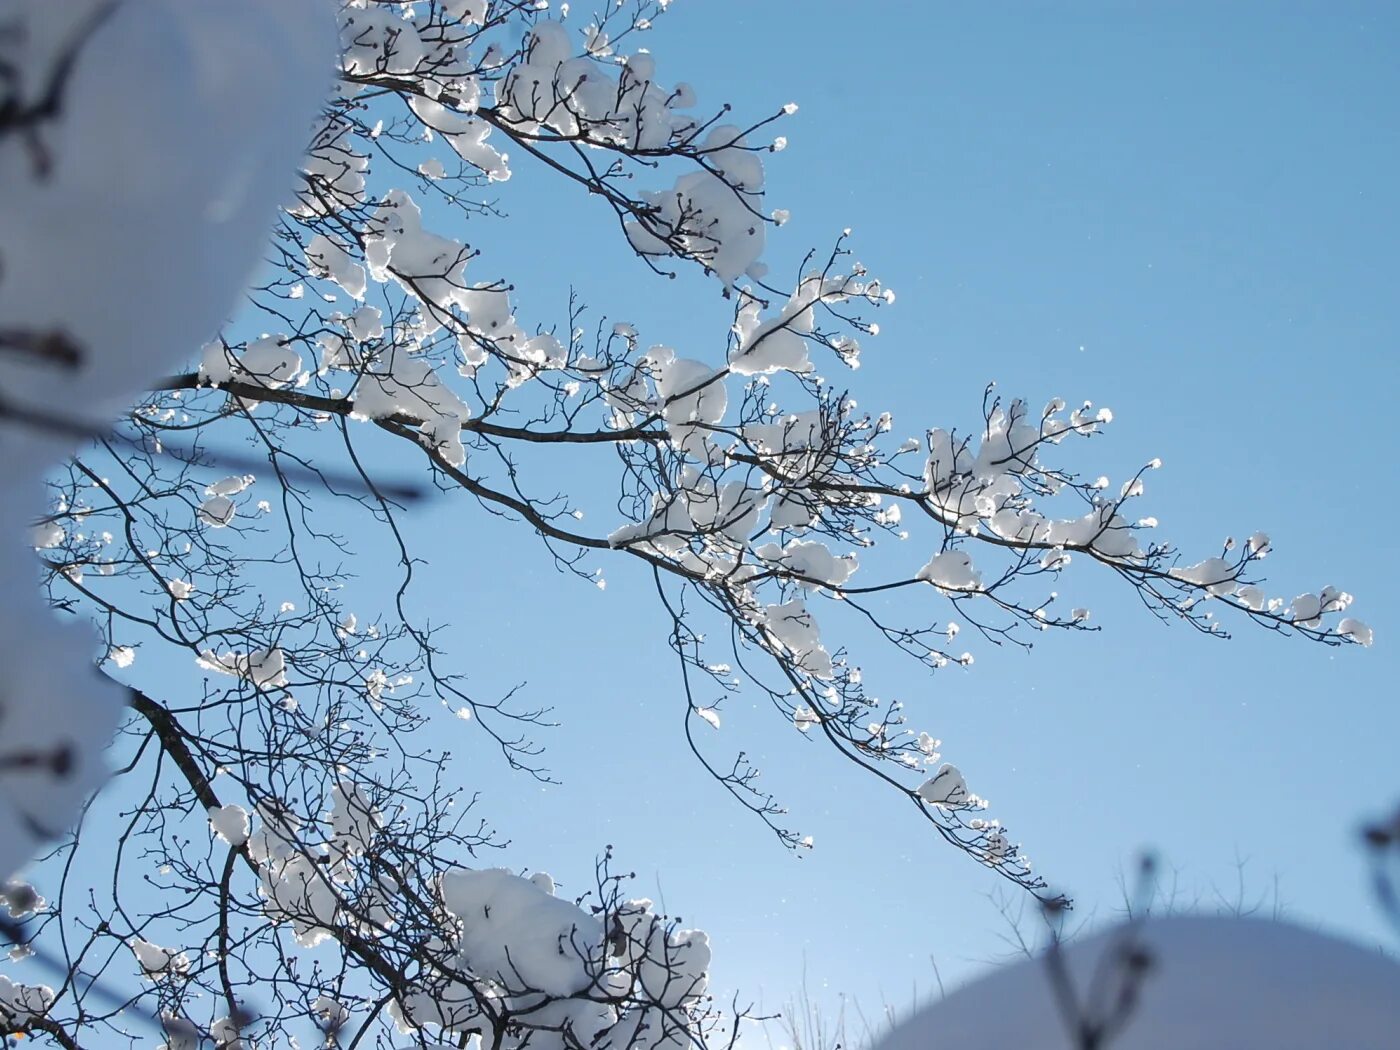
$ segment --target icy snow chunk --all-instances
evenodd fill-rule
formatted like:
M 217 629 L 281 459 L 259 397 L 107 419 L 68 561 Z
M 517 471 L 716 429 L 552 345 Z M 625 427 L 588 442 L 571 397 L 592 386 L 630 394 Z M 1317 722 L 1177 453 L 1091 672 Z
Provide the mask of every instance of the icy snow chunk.
M 487 15 L 489 0 L 440 0 L 440 5 L 449 19 L 471 25 L 484 25 Z
M 241 370 L 240 378 L 250 378 L 270 388 L 276 388 L 291 384 L 303 370 L 301 356 L 284 335 L 265 335 L 248 345 L 239 362 Z
M 641 198 L 651 211 L 643 219 L 627 222 L 624 232 L 635 250 L 644 255 L 668 255 L 677 247 L 682 255 L 700 262 L 728 287 L 757 264 L 765 245 L 766 225 L 763 215 L 763 169 L 758 153 L 749 149 L 739 128 L 723 124 L 710 130 L 700 149 L 711 169 L 679 176 L 671 190 L 642 193 Z
M 943 808 L 952 809 L 965 808 L 969 801 L 965 778 L 958 768 L 950 764 L 946 764 L 941 767 L 936 775 L 922 784 L 917 790 L 918 796 L 926 803 Z
M 370 167 L 369 157 L 354 152 L 354 128 L 338 117 L 325 119 L 313 135 L 310 147 L 302 163 L 302 169 L 320 192 L 314 193 L 303 190 L 295 213 L 307 216 L 337 212 L 363 203 L 365 196 L 365 173 Z
M 713 728 L 717 730 L 721 728 L 721 719 L 719 714 L 714 708 L 708 707 L 696 707 L 694 710 L 696 714 Z
M 785 416 L 779 422 L 747 425 L 743 431 L 743 439 L 756 453 L 764 456 L 768 464 L 785 482 L 774 502 L 770 523 L 773 530 L 808 526 L 819 515 L 821 498 L 807 490 L 807 485 L 827 479 L 838 462 L 839 450 L 833 422 L 819 410 Z
M 270 840 L 275 848 L 261 863 L 259 871 L 265 913 L 274 921 L 291 923 L 296 940 L 302 947 L 313 947 L 331 937 L 330 928 L 340 920 L 341 908 L 335 891 L 328 881 L 322 864 L 291 846 L 276 846 L 276 840 Z M 250 852 L 259 839 L 255 836 L 250 842 Z
M 342 780 L 333 787 L 332 794 L 331 826 L 337 850 L 344 855 L 359 855 L 370 849 L 382 825 L 382 816 L 359 785 Z
M 195 585 L 187 581 L 179 579 L 171 579 L 166 582 L 167 589 L 176 600 L 186 600 L 193 594 L 196 589 Z
M 210 1029 L 210 1034 L 214 1042 L 216 1050 L 251 1050 L 249 1043 L 241 1037 L 242 1025 L 238 1019 L 228 1016 L 223 1016 L 214 1021 Z
M 348 1022 L 350 1018 L 350 1011 L 338 1001 L 328 996 L 321 995 L 314 1000 L 310 1008 L 312 1016 L 318 1026 L 323 1030 L 329 1032 L 336 1032 L 342 1029 Z
M 916 579 L 927 581 L 944 590 L 961 591 L 978 591 L 982 585 L 980 573 L 975 569 L 969 555 L 962 551 L 953 550 L 936 554 L 916 575 Z
M 567 360 L 567 350 L 557 338 L 549 333 L 540 333 L 526 341 L 514 351 L 517 357 L 536 365 L 551 369 L 563 367 Z M 576 393 L 578 386 L 577 380 L 569 384 Z
M 695 1005 L 706 992 L 711 951 L 707 935 L 699 930 L 670 930 L 664 919 L 657 915 L 650 899 L 628 901 L 619 911 L 617 924 L 623 939 L 620 955 L 623 962 L 632 969 L 642 997 L 665 1010 L 676 1010 Z
M 420 420 L 420 428 L 426 443 L 436 450 L 450 466 L 459 467 L 465 462 L 465 449 L 461 441 L 461 424 L 471 418 L 471 409 L 457 394 L 444 384 L 428 359 L 412 356 L 395 348 L 376 364 L 376 370 L 364 373 L 357 384 L 354 394 L 355 414 L 361 418 L 378 419 L 401 415 Z
M 199 374 L 202 382 L 219 384 L 231 381 L 235 377 L 236 359 L 231 350 L 222 343 L 215 340 L 203 346 L 199 365 Z
M 129 667 L 133 664 L 135 657 L 135 649 L 128 646 L 112 646 L 108 652 L 108 658 L 118 667 L 124 669 Z
M 45 1015 L 55 1000 L 55 992 L 49 986 L 31 986 L 18 983 L 0 974 L 0 1020 L 6 1021 L 5 1028 L 22 1028 Z
M 1373 632 L 1371 627 L 1358 619 L 1347 617 L 1341 620 L 1337 626 L 1337 634 L 1343 637 L 1367 647 L 1371 646 L 1373 642 Z
M 305 253 L 309 271 L 313 277 L 331 280 L 355 300 L 362 300 L 365 296 L 367 281 L 365 268 L 341 247 L 322 234 L 316 234 L 306 246 Z
M 470 253 L 465 245 L 423 229 L 421 209 L 405 191 L 395 188 L 386 195 L 384 204 L 371 217 L 369 233 L 365 236 L 364 257 L 371 276 L 377 281 L 384 282 L 392 278 L 408 293 L 424 304 L 425 335 L 432 335 L 442 327 L 444 317 L 456 304 L 465 307 L 463 296 L 467 289 L 465 270 Z
M 284 334 L 262 336 L 248 345 L 241 355 L 217 341 L 205 346 L 200 365 L 200 376 L 205 383 L 217 384 L 237 380 L 276 389 L 291 385 L 304 370 L 301 356 Z
M 30 884 L 21 880 L 11 879 L 0 883 L 0 907 L 3 907 L 11 919 L 23 919 L 46 909 L 47 902 Z
M 245 679 L 259 689 L 281 688 L 287 686 L 285 655 L 280 648 L 255 649 L 246 654 L 240 651 L 232 651 L 220 654 L 211 649 L 202 650 L 196 662 L 204 669 Z
M 151 980 L 186 972 L 191 964 L 187 952 L 161 947 L 142 938 L 136 937 L 129 941 L 128 945 L 134 954 L 144 976 Z
M 695 119 L 675 111 L 694 104 L 694 94 L 683 84 L 670 93 L 656 84 L 653 56 L 641 51 L 623 60 L 615 76 L 608 66 L 587 57 L 572 57 L 573 48 L 567 32 L 559 22 L 538 22 L 530 33 L 522 61 L 514 66 L 497 88 L 498 114 L 528 134 L 545 127 L 562 136 L 637 150 L 658 150 L 696 129 Z M 611 49 L 603 36 L 589 38 L 591 57 Z
M 1049 531 L 1049 526 L 1043 516 L 1026 508 L 1001 507 L 987 521 L 988 527 L 998 535 L 1005 538 L 1029 542 L 1038 542 L 1044 540 Z M 1058 567 L 1063 568 L 1068 562 L 1069 556 L 1061 552 L 1063 563 Z
M 933 429 L 928 435 L 930 450 L 924 472 L 925 483 L 931 491 L 947 485 L 957 476 L 968 472 L 972 461 L 965 442 L 956 442 L 950 433 L 941 429 Z
M 265 864 L 270 861 L 290 858 L 298 851 L 297 838 L 303 823 L 298 815 L 270 797 L 259 802 L 256 807 L 260 823 L 259 829 L 251 834 L 248 842 L 249 852 L 256 863 Z
M 1264 609 L 1267 602 L 1267 597 L 1264 591 L 1256 585 L 1239 585 L 1235 591 L 1235 597 L 1249 609 L 1256 612 Z
M 205 494 L 209 496 L 231 496 L 239 494 L 248 488 L 256 480 L 253 474 L 227 476 L 226 477 L 206 487 Z
M 1212 596 L 1224 596 L 1236 591 L 1237 570 L 1223 558 L 1214 557 L 1188 567 L 1175 567 L 1170 570 L 1170 575 L 1174 578 L 1203 588 Z
M 1087 548 L 1110 558 L 1130 558 L 1140 556 L 1141 550 L 1130 523 L 1116 512 L 1112 504 L 1106 504 L 1092 509 L 1081 518 L 1049 522 L 1046 541 L 1059 546 Z
M 760 622 L 768 637 L 779 651 L 789 656 L 797 667 L 816 679 L 829 680 L 833 674 L 832 661 L 826 649 L 822 646 L 818 625 L 800 598 L 780 605 L 769 605 L 762 610 Z
M 585 50 L 594 57 L 602 58 L 610 56 L 613 52 L 608 34 L 600 30 L 596 23 L 590 23 L 585 30 Z
M 229 804 L 218 807 L 209 807 L 208 812 L 209 822 L 214 833 L 231 846 L 240 847 L 247 842 L 250 832 L 250 818 L 247 810 L 235 804 Z
M 826 545 L 818 541 L 792 540 L 784 548 L 772 543 L 756 548 L 754 554 L 759 558 L 772 564 L 781 566 L 806 579 L 829 587 L 838 588 L 846 582 L 856 570 L 858 562 L 854 553 L 835 557 Z
M 678 485 L 684 505 L 684 514 L 668 514 L 671 525 L 687 520 L 694 530 L 717 533 L 740 543 L 757 529 L 759 518 L 768 496 L 761 490 L 749 487 L 745 481 L 738 479 L 719 485 L 709 476 L 699 474 L 693 467 L 688 466 L 682 471 Z
M 369 7 L 347 6 L 340 11 L 342 60 L 345 71 L 352 76 L 373 76 L 377 74 L 407 75 L 415 71 L 426 55 L 425 46 L 414 24 L 387 7 L 376 4 Z
M 200 1050 L 201 1034 L 199 1030 L 191 1021 L 168 1012 L 161 1012 L 161 1024 L 167 1041 L 156 1048 L 158 1050 Z
M 492 129 L 488 123 L 471 115 L 448 109 L 437 102 L 415 95 L 410 99 L 410 106 L 422 122 L 444 137 L 455 152 L 465 161 L 486 175 L 491 182 L 509 180 L 511 174 L 507 156 L 485 143 Z
M 1320 613 L 1322 609 L 1322 602 L 1318 595 L 1308 593 L 1295 597 L 1290 607 L 1290 612 L 1293 622 L 1299 626 L 1309 628 L 1318 627 L 1321 622 Z
M 706 426 L 721 423 L 728 406 L 728 395 L 722 373 L 697 360 L 677 358 L 673 349 L 657 346 L 648 351 L 643 360 L 651 372 L 661 403 L 659 411 L 677 446 L 695 458 L 705 459 Z
M 375 306 L 365 305 L 356 309 L 344 322 L 347 333 L 358 343 L 370 342 L 381 338 L 385 333 L 382 311 Z
M 805 281 L 777 316 L 760 321 L 761 303 L 755 298 L 747 297 L 737 316 L 734 328 L 737 340 L 729 355 L 730 370 L 739 375 L 769 374 L 779 371 L 807 373 L 813 370 L 807 342 L 803 337 L 813 331 L 814 323 L 811 298 L 802 298 L 811 282 Z
M 1319 597 L 1321 612 L 1326 613 L 1339 612 L 1348 608 L 1354 600 L 1352 595 L 1333 586 L 1329 585 L 1324 587 Z
M 1026 403 L 1018 398 L 1006 409 L 997 406 L 988 418 L 984 438 L 972 468 L 973 473 L 984 480 L 1004 473 L 1023 474 L 1035 464 L 1037 447 L 1041 437 L 1040 428 L 1030 421 Z
M 469 331 L 488 340 L 512 342 L 523 341 L 523 333 L 516 323 L 507 290 L 498 286 L 486 285 L 477 285 L 461 293 L 458 304 L 467 312 L 467 327 Z
M 236 514 L 236 507 L 232 500 L 222 495 L 214 495 L 203 501 L 197 509 L 197 516 L 202 523 L 214 528 L 221 528 L 230 525 Z
M 442 875 L 441 890 L 443 903 L 463 924 L 458 949 L 463 962 L 477 977 L 496 981 L 508 989 L 522 988 L 560 997 L 581 993 L 592 981 L 588 965 L 591 949 L 604 941 L 601 922 L 567 901 L 557 898 L 530 880 L 501 869 L 472 870 L 456 869 Z
M 657 347 L 648 352 L 647 359 L 652 365 L 658 393 L 663 402 L 661 413 L 666 422 L 672 424 L 700 423 L 713 424 L 721 422 L 727 407 L 727 391 L 718 371 L 698 360 L 678 359 L 669 348 Z

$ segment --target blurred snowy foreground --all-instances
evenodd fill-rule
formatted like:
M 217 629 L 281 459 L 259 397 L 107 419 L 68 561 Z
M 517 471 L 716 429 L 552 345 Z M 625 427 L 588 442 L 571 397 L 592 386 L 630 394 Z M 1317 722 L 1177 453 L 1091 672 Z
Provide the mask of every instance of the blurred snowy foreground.
M 1400 964 L 1377 951 L 1281 922 L 1215 917 L 1174 917 L 1121 926 L 1061 948 L 1058 965 L 1046 958 L 1027 959 L 967 985 L 913 1016 L 876 1044 L 874 1050 L 1312 1050 L 1394 1050 L 1400 1046 Z
M 101 756 L 126 700 L 123 691 L 91 668 L 97 639 L 89 629 L 56 621 L 35 584 L 30 528 L 42 502 L 41 478 L 91 435 L 100 434 L 151 382 L 217 329 L 250 278 L 278 204 L 290 195 L 309 126 L 331 85 L 336 31 L 330 5 L 276 0 L 123 0 L 4 0 L 0 63 L 6 74 L 0 117 L 0 433 L 0 662 L 7 670 L 0 696 L 0 879 L 14 871 L 77 815 L 79 807 L 104 776 Z

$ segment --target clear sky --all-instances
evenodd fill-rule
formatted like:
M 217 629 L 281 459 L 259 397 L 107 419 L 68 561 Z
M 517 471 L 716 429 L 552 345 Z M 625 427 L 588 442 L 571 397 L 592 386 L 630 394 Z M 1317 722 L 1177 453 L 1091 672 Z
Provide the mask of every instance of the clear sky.
M 1156 622 L 1114 581 L 1084 565 L 1067 574 L 1059 591 L 1093 610 L 1102 633 L 1047 639 L 1030 654 L 978 648 L 976 665 L 935 675 L 867 646 L 861 659 L 873 691 L 905 699 L 1052 881 L 1074 894 L 1085 917 L 1108 917 L 1117 905 L 1116 878 L 1142 846 L 1157 850 L 1190 900 L 1245 895 L 1298 919 L 1394 946 L 1367 897 L 1357 823 L 1400 797 L 1395 696 L 1397 564 L 1391 399 L 1397 391 L 1400 110 L 1400 21 L 1390 4 L 1138 3 L 974 5 L 680 0 L 650 36 L 661 81 L 692 81 L 704 106 L 733 101 L 739 114 L 762 115 L 793 99 L 802 109 L 778 128 L 791 145 L 768 163 L 769 204 L 793 212 L 766 256 L 780 275 L 849 224 L 860 257 L 900 295 L 850 383 L 863 408 L 894 410 L 897 430 L 975 423 L 985 382 L 1038 404 L 1056 395 L 1110 405 L 1117 418 L 1104 438 L 1073 447 L 1071 464 L 1115 478 L 1160 455 L 1143 507 L 1194 561 L 1259 528 L 1274 537 L 1268 579 L 1285 597 L 1334 582 L 1358 594 L 1357 613 L 1377 629 L 1375 648 L 1335 651 L 1242 628 L 1229 643 Z M 459 625 L 459 652 L 480 691 L 526 682 L 528 696 L 557 705 L 551 764 L 566 786 L 548 790 L 505 778 L 483 744 L 464 748 L 463 776 L 514 843 L 507 860 L 579 879 L 604 842 L 638 873 L 637 888 L 712 933 L 717 986 L 757 992 L 772 1007 L 807 983 L 815 996 L 902 1005 L 934 986 L 930 955 L 951 983 L 1006 951 L 1006 926 L 988 898 L 1000 884 L 822 751 L 731 700 L 723 733 L 758 732 L 745 740 L 818 849 L 797 861 L 678 755 L 684 703 L 645 577 L 609 566 L 605 593 L 556 577 L 539 547 L 448 500 L 416 517 L 425 537 L 447 527 L 466 553 L 428 608 Z M 698 274 L 659 282 L 621 250 L 606 217 L 519 157 L 498 199 L 512 220 L 480 227 L 478 280 L 501 273 L 517 283 L 521 321 L 559 317 L 567 290 L 689 356 L 719 359 L 730 308 Z M 504 576 L 497 567 L 520 552 L 520 570 Z
M 1260 528 L 1273 536 L 1269 592 L 1286 598 L 1333 582 L 1357 594 L 1356 613 L 1376 628 L 1375 648 L 1331 650 L 1247 628 L 1226 643 L 1156 622 L 1116 580 L 1078 563 L 1058 586 L 1068 603 L 1091 607 L 1102 633 L 1046 638 L 1029 654 L 972 644 L 976 665 L 935 674 L 868 643 L 857 655 L 872 693 L 906 700 L 913 724 L 930 728 L 1044 873 L 1090 920 L 1113 915 L 1119 874 L 1148 846 L 1174 871 L 1183 900 L 1263 900 L 1297 919 L 1396 947 L 1368 897 L 1357 825 L 1400 798 L 1396 639 L 1400 637 L 1392 404 L 1400 379 L 1396 245 L 1400 243 L 1400 15 L 1387 3 L 864 3 L 830 0 L 678 0 L 650 36 L 661 82 L 691 81 L 705 110 L 726 102 L 755 119 L 794 99 L 802 108 L 777 128 L 790 145 L 768 162 L 768 205 L 793 213 L 766 254 L 775 274 L 794 274 L 807 247 L 825 248 L 848 225 L 860 258 L 899 295 L 849 384 L 864 409 L 894 411 L 897 431 L 976 426 L 985 383 L 1038 405 L 1054 396 L 1111 406 L 1116 418 L 1104 437 L 1065 446 L 1067 465 L 1117 480 L 1159 455 L 1143 506 L 1193 562 Z M 901 804 L 746 697 L 727 701 L 717 744 L 747 747 L 816 850 L 796 860 L 683 754 L 685 704 L 647 575 L 605 557 L 606 591 L 560 575 L 527 529 L 491 518 L 465 499 L 439 498 L 407 520 L 419 554 L 437 553 L 414 608 L 453 630 L 440 638 L 482 696 L 522 684 L 525 702 L 553 704 L 560 726 L 545 736 L 559 788 L 509 774 L 481 735 L 452 719 L 458 777 L 513 845 L 494 862 L 552 871 L 569 894 L 585 889 L 595 855 L 611 843 L 635 888 L 712 934 L 715 986 L 779 1006 L 803 985 L 831 1010 L 842 992 L 872 1011 L 934 988 L 933 960 L 949 985 L 1006 953 L 1008 928 L 991 899 L 1006 884 L 942 843 Z M 623 246 L 609 213 L 519 155 L 495 197 L 509 217 L 442 231 L 482 249 L 471 277 L 513 281 L 522 325 L 560 322 L 571 287 L 596 310 L 689 357 L 720 361 L 732 308 L 698 272 L 657 280 Z M 619 523 L 603 488 L 584 523 L 604 535 Z M 609 484 L 607 470 L 582 463 L 569 481 Z

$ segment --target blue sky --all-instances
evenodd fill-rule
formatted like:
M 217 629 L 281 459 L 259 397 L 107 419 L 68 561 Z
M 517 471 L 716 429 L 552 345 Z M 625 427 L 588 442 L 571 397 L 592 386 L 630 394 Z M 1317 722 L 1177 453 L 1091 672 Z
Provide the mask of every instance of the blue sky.
M 942 5 L 678 2 L 650 37 L 660 79 L 692 81 L 702 102 L 759 116 L 795 99 L 802 109 L 778 128 L 791 145 L 769 163 L 769 203 L 793 213 L 766 256 L 780 275 L 850 225 L 859 257 L 900 294 L 850 384 L 863 407 L 894 410 L 897 430 L 975 423 L 985 382 L 1032 401 L 1091 398 L 1116 413 L 1105 438 L 1073 448 L 1071 463 L 1115 478 L 1160 455 L 1143 507 L 1193 559 L 1215 553 L 1225 535 L 1272 534 L 1269 580 L 1284 597 L 1334 582 L 1358 594 L 1357 612 L 1377 628 L 1377 647 L 1336 652 L 1242 628 L 1228 644 L 1155 622 L 1113 579 L 1077 565 L 1059 591 L 1094 610 L 1101 634 L 1045 639 L 1030 655 L 979 648 L 975 667 L 935 675 L 866 647 L 866 682 L 910 703 L 1052 881 L 1075 894 L 1084 917 L 1108 917 L 1117 905 L 1116 879 L 1141 847 L 1157 849 L 1188 899 L 1234 898 L 1241 864 L 1248 899 L 1276 898 L 1290 917 L 1393 945 L 1366 894 L 1356 824 L 1395 799 L 1395 495 L 1386 482 L 1396 449 L 1386 398 L 1396 390 L 1400 307 L 1394 294 L 1400 21 L 1385 5 L 1217 4 Z M 609 566 L 606 593 L 558 578 L 528 537 L 447 503 L 418 515 L 425 538 L 449 526 L 469 554 L 433 610 L 460 626 L 460 656 L 481 691 L 527 682 L 528 695 L 557 705 L 551 764 L 566 786 L 547 790 L 503 778 L 483 745 L 467 746 L 463 775 L 514 842 L 509 861 L 582 877 L 595 850 L 612 842 L 642 891 L 712 933 L 718 986 L 761 993 L 770 1007 L 798 990 L 804 964 L 812 994 L 902 1005 L 934 985 L 930 955 L 951 983 L 1005 952 L 1005 924 L 988 898 L 998 884 L 825 754 L 731 700 L 723 733 L 753 731 L 769 782 L 819 848 L 798 862 L 678 754 L 684 703 L 643 576 Z M 549 321 L 572 286 L 594 307 L 691 356 L 719 358 L 729 307 L 697 274 L 658 282 L 620 249 L 606 217 L 519 158 L 498 198 L 512 220 L 479 228 L 477 278 L 494 269 L 516 281 L 521 320 Z M 505 577 L 495 567 L 519 550 L 521 569 Z

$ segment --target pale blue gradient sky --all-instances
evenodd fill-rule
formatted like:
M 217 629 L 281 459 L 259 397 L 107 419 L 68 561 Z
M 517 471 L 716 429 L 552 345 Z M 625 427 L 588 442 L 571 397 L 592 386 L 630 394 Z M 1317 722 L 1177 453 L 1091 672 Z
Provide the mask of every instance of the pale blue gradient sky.
M 1366 894 L 1356 823 L 1400 795 L 1394 691 L 1397 589 L 1392 398 L 1397 390 L 1397 182 L 1400 19 L 1389 5 L 1243 3 L 955 5 L 686 1 L 660 21 L 650 40 L 660 79 L 694 82 L 703 106 L 733 101 L 739 114 L 762 114 L 795 99 L 802 110 L 779 127 L 791 146 L 769 162 L 769 205 L 793 211 L 767 253 L 776 273 L 793 273 L 802 252 L 852 225 L 859 256 L 900 294 L 851 384 L 863 407 L 895 411 L 897 431 L 977 423 L 982 385 L 995 378 L 1008 396 L 1091 398 L 1117 414 L 1105 439 L 1074 447 L 1070 463 L 1117 479 L 1155 455 L 1165 459 L 1141 505 L 1189 555 L 1212 555 L 1225 535 L 1268 529 L 1277 549 L 1265 568 L 1283 597 L 1334 582 L 1358 594 L 1357 613 L 1377 628 L 1377 647 L 1336 652 L 1242 628 L 1228 644 L 1157 623 L 1106 574 L 1078 565 L 1059 586 L 1070 602 L 1092 606 L 1102 634 L 1046 639 L 1030 655 L 979 648 L 976 666 L 928 677 L 912 664 L 866 649 L 861 661 L 874 691 L 906 700 L 1053 882 L 1075 894 L 1084 916 L 1108 916 L 1117 904 L 1116 875 L 1146 845 L 1176 868 L 1186 897 L 1234 896 L 1238 861 L 1251 897 L 1277 894 L 1289 915 L 1376 942 L 1388 937 Z M 900 1004 L 933 985 L 930 954 L 951 983 L 1006 950 L 1003 924 L 986 897 L 1000 881 L 940 844 L 900 806 L 792 732 L 753 749 L 818 850 L 797 862 L 677 753 L 684 706 L 645 575 L 609 567 L 606 593 L 560 579 L 519 531 L 442 505 L 418 517 L 426 536 L 453 520 L 468 560 L 463 579 L 446 580 L 439 614 L 460 624 L 461 655 L 482 692 L 526 681 L 529 696 L 558 705 L 551 760 L 563 789 L 504 782 L 484 746 L 470 747 L 463 777 L 480 776 L 486 810 L 514 839 L 510 862 L 585 875 L 587 858 L 608 841 L 647 892 L 713 934 L 717 985 L 761 993 L 770 1007 L 797 990 L 805 960 L 812 992 Z M 478 279 L 504 273 L 518 284 L 521 319 L 557 317 L 571 285 L 593 306 L 690 356 L 718 358 L 729 308 L 697 274 L 660 282 L 619 251 L 608 218 L 521 158 L 498 196 L 513 225 L 480 228 Z M 725 734 L 775 729 L 745 703 L 728 705 Z M 496 567 L 518 549 L 522 568 L 505 578 Z

